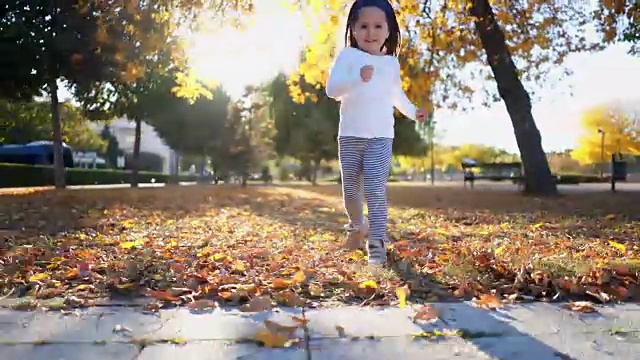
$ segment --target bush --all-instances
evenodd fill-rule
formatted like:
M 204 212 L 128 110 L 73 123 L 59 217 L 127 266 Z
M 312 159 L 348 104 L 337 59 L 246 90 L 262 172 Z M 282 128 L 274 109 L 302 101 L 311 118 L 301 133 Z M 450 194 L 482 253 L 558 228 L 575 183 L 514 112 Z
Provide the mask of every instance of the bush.
M 163 157 L 155 153 L 146 152 L 142 152 L 139 154 L 138 165 L 138 171 L 155 172 L 163 172 L 164 159 Z M 125 158 L 126 166 L 129 170 L 132 159 L 133 154 L 127 154 Z
M 557 180 L 556 179 L 557 184 L 563 184 L 567 185 L 569 184 L 574 185 L 582 183 L 605 183 L 610 181 L 610 176 L 601 177 L 597 175 L 568 174 L 561 174 L 556 176 Z
M 7 187 L 27 187 L 50 186 L 54 184 L 53 167 L 49 166 L 37 166 L 18 164 L 0 164 L 0 188 Z M 122 184 L 129 183 L 131 175 L 129 171 L 105 169 L 94 169 L 66 168 L 66 184 L 71 186 L 76 185 L 103 185 Z M 169 175 L 161 173 L 140 171 L 138 178 L 140 183 L 167 183 Z M 191 182 L 196 180 L 197 176 L 181 176 L 179 181 Z

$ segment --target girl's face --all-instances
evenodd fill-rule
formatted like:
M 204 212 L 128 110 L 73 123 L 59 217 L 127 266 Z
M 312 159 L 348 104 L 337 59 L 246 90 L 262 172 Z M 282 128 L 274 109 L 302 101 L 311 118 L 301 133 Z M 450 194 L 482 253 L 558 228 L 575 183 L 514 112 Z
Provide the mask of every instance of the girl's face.
M 352 32 L 358 46 L 362 50 L 374 55 L 378 55 L 382 54 L 382 47 L 389 35 L 389 31 L 385 13 L 377 7 L 369 6 L 359 10 L 356 23 L 353 25 Z

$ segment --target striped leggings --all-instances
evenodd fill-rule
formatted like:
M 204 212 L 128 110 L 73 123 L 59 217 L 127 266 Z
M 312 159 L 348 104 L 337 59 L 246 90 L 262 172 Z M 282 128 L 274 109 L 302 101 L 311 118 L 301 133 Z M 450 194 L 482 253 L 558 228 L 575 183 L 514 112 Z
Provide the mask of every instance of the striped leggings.
M 340 137 L 338 142 L 339 148 L 339 158 L 341 167 L 343 200 L 346 212 L 349 219 L 349 226 L 355 228 L 363 223 L 363 194 L 367 202 L 369 226 L 369 241 L 386 241 L 386 235 L 388 219 L 387 192 L 386 188 L 392 157 L 392 138 L 374 138 Z

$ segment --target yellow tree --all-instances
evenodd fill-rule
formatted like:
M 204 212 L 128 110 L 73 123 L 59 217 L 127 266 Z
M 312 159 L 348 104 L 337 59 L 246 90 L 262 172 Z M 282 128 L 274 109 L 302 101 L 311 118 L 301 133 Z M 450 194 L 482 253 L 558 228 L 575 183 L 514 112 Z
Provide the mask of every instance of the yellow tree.
M 474 160 L 480 163 L 486 163 L 509 160 L 513 160 L 505 158 L 506 152 L 490 146 L 475 144 L 465 144 L 460 146 L 452 147 L 449 151 L 445 153 L 445 158 L 443 161 L 443 165 L 448 166 L 452 166 L 456 168 L 461 168 L 461 161 L 466 158 Z
M 405 89 L 413 100 L 429 109 L 459 107 L 480 92 L 487 103 L 502 99 L 510 116 L 526 174 L 525 191 L 539 194 L 555 194 L 556 189 L 541 142 L 541 136 L 531 113 L 531 94 L 524 88 L 535 89 L 535 84 L 552 81 L 563 74 L 561 66 L 568 55 L 573 52 L 598 50 L 619 38 L 616 31 L 618 21 L 638 9 L 623 0 L 607 0 L 592 8 L 590 3 L 540 0 L 511 0 L 507 1 L 483 0 L 437 1 L 391 0 L 399 16 L 405 39 L 401 53 L 401 63 Z M 315 37 L 298 72 L 306 81 L 320 84 L 326 80 L 328 68 L 336 52 L 336 46 L 343 34 L 343 18 L 353 0 L 308 0 L 302 9 L 314 14 Z M 596 24 L 600 38 L 586 38 L 586 26 Z M 293 76 L 290 90 L 299 98 L 305 97 Z M 498 89 L 481 84 L 484 79 L 495 79 Z
M 571 157 L 584 165 L 606 162 L 610 159 L 612 154 L 617 153 L 636 155 L 640 155 L 640 132 L 638 128 L 640 121 L 640 117 L 636 114 L 632 114 L 620 107 L 608 105 L 599 105 L 584 111 L 581 117 L 581 123 L 585 133 L 579 138 L 578 145 L 572 152 Z

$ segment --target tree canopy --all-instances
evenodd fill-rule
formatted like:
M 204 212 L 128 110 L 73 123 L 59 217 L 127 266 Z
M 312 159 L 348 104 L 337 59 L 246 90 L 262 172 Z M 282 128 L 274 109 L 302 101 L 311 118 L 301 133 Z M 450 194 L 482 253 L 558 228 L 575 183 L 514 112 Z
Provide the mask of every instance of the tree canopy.
M 609 104 L 601 104 L 585 110 L 581 117 L 581 121 L 584 131 L 583 135 L 579 138 L 577 147 L 572 151 L 571 156 L 582 164 L 593 164 L 602 162 L 602 150 L 604 150 L 604 162 L 608 162 L 612 154 L 616 153 L 620 153 L 628 155 L 640 155 L 640 130 L 638 126 L 640 123 L 640 112 L 634 112 L 621 106 Z M 604 139 L 604 149 L 602 147 Z
M 0 130 L 0 142 L 4 143 L 23 144 L 35 141 L 50 140 L 52 133 L 52 125 L 50 117 L 50 108 L 48 103 L 40 101 L 18 102 L 11 102 L 0 100 L 0 122 L 2 126 Z M 61 105 L 61 114 L 63 134 L 63 141 L 76 150 L 93 151 L 104 151 L 106 147 L 106 141 L 95 131 L 90 127 L 87 119 L 83 116 L 81 111 L 68 102 Z

